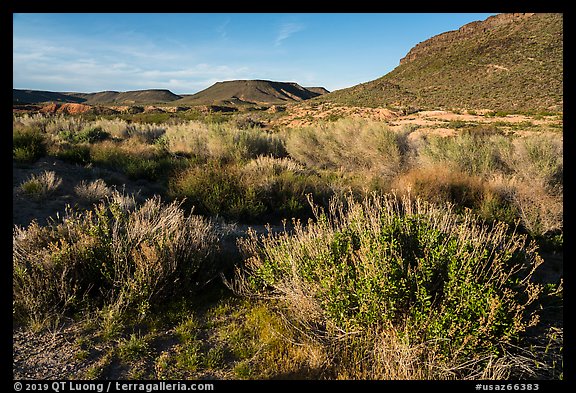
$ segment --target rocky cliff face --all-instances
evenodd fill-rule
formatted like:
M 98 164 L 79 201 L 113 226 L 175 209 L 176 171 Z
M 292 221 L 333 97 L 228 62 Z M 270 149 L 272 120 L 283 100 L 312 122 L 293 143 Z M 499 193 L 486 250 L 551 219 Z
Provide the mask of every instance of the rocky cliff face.
M 480 32 L 486 32 L 497 27 L 532 16 L 535 13 L 509 13 L 505 14 L 500 14 L 490 17 L 483 21 L 478 21 L 469 23 L 461 27 L 457 30 L 442 33 L 418 44 L 410 50 L 406 56 L 400 60 L 400 65 L 413 61 L 420 57 L 429 55 L 439 53 L 444 49 L 449 47 L 456 41 L 465 39 L 474 35 Z

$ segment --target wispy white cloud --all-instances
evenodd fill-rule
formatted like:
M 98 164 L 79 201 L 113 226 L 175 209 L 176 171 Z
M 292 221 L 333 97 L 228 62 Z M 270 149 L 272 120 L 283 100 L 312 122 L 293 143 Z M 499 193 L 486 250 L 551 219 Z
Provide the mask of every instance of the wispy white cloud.
M 226 20 L 215 28 L 216 32 L 220 35 L 221 38 L 226 39 L 228 38 L 227 27 L 231 21 L 231 18 L 227 18 Z
M 249 67 L 242 64 L 225 64 L 217 59 L 200 59 L 199 51 L 182 51 L 178 49 L 161 48 L 151 43 L 130 46 L 127 42 L 109 43 L 86 39 L 80 42 L 72 38 L 40 38 L 14 37 L 13 66 L 13 84 L 15 88 L 36 88 L 43 90 L 92 92 L 104 90 L 128 90 L 152 88 L 167 88 L 177 93 L 193 93 L 208 86 L 216 81 L 226 79 L 247 79 L 251 77 Z
M 294 34 L 305 29 L 305 26 L 301 23 L 287 22 L 289 23 L 283 23 L 281 24 L 277 35 L 275 39 L 274 46 L 281 46 L 282 42 L 290 37 Z
M 249 79 L 250 68 L 243 66 L 232 66 L 217 64 L 201 63 L 179 67 L 175 65 L 167 69 L 155 64 L 146 67 L 125 60 L 114 62 L 86 57 L 82 57 L 64 62 L 45 59 L 38 61 L 28 61 L 24 55 L 20 61 L 14 59 L 13 80 L 14 88 L 36 88 L 33 83 L 54 85 L 56 91 L 73 91 L 92 92 L 106 90 L 128 90 L 154 88 L 166 88 L 178 93 L 193 93 L 208 86 L 216 81 L 226 79 Z

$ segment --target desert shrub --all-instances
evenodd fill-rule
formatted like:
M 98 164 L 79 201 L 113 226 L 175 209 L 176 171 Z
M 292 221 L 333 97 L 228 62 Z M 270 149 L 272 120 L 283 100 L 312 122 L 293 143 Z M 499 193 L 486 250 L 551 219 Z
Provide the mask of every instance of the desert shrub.
M 236 128 L 245 130 L 246 129 L 263 128 L 265 124 L 261 122 L 250 117 L 241 117 L 236 119 L 235 118 L 234 125 Z
M 469 124 L 468 122 L 461 120 L 450 120 L 447 125 L 447 128 L 456 129 L 467 127 Z
M 506 162 L 520 178 L 534 183 L 538 183 L 552 191 L 557 188 L 561 188 L 563 184 L 563 139 L 561 135 L 553 134 L 546 135 L 537 135 L 521 138 L 516 138 L 513 143 L 513 149 L 505 157 Z
M 50 121 L 50 117 L 40 113 L 30 114 L 26 113 L 20 116 L 13 115 L 13 130 L 28 129 L 35 130 L 43 133 L 47 131 L 46 130 L 47 125 Z
M 124 139 L 129 138 L 135 138 L 140 142 L 146 144 L 153 144 L 166 133 L 165 128 L 146 124 L 129 124 L 124 130 L 122 134 Z
M 264 213 L 266 208 L 259 199 L 254 188 L 244 187 L 240 180 L 237 168 L 230 165 L 226 166 L 212 161 L 204 165 L 190 167 L 172 178 L 169 185 L 169 194 L 176 198 L 186 198 L 187 203 L 197 207 L 199 213 L 203 214 L 216 215 L 237 219 L 244 219 L 257 217 Z
M 26 128 L 22 129 L 13 129 L 13 143 L 12 147 L 13 155 L 13 159 L 17 162 L 29 163 L 35 161 L 46 154 L 46 147 L 44 134 L 39 130 L 32 128 Z
M 359 363 L 374 371 L 390 369 L 374 362 L 401 362 L 400 355 L 409 351 L 418 355 L 411 358 L 412 374 L 446 378 L 450 369 L 466 373 L 475 367 L 483 367 L 507 353 L 527 328 L 537 321 L 531 307 L 542 288 L 531 281 L 532 272 L 542 261 L 524 235 L 510 234 L 507 224 L 483 225 L 472 214 L 455 215 L 449 207 L 387 196 L 373 196 L 358 203 L 351 198 L 333 202 L 328 213 L 316 208 L 316 220 L 305 226 L 296 221 L 293 233 L 257 236 L 253 233 L 240 244 L 247 258 L 233 287 L 245 295 L 279 298 L 284 302 L 286 317 L 299 329 L 315 336 L 317 340 L 333 347 L 336 367 L 352 370 L 360 368 Z M 374 352 L 374 342 L 380 342 L 386 336 L 387 346 Z M 359 374 L 373 378 L 384 377 L 364 370 Z M 402 354 L 386 350 L 401 343 Z M 338 343 L 343 341 L 348 343 L 343 349 Z
M 102 129 L 109 133 L 112 138 L 119 138 L 123 139 L 129 136 L 126 131 L 129 126 L 129 124 L 126 120 L 119 118 L 108 119 L 104 118 L 99 118 L 94 120 L 90 123 L 92 127 L 97 128 L 97 127 Z
M 53 194 L 62 184 L 62 179 L 52 171 L 45 171 L 38 175 L 32 174 L 28 179 L 21 184 L 19 188 L 21 192 L 35 199 L 44 199 Z
M 525 182 L 515 182 L 514 186 L 514 190 L 511 196 L 513 203 L 518 211 L 522 226 L 534 237 L 546 237 L 550 235 L 554 236 L 563 231 L 563 194 L 561 191 L 554 193 L 550 193 L 545 186 L 536 182 L 523 181 Z
M 508 180 L 511 190 L 509 194 L 518 212 L 523 227 L 532 235 L 536 237 L 554 235 L 563 230 L 563 139 L 561 135 L 553 134 L 537 134 L 529 136 L 513 139 L 512 148 L 503 158 L 512 171 L 512 175 Z
M 306 217 L 311 215 L 310 207 L 307 201 L 307 195 L 312 194 L 318 201 L 327 200 L 332 193 L 332 190 L 326 179 L 295 161 L 289 158 L 277 158 L 265 156 L 261 156 L 250 161 L 240 169 L 241 182 L 248 187 L 254 188 L 267 209 L 266 212 L 279 218 Z
M 108 196 L 112 194 L 112 189 L 107 186 L 105 182 L 101 179 L 97 179 L 90 182 L 83 180 L 74 187 L 74 191 L 77 196 L 82 200 L 86 202 L 95 202 L 103 199 Z
M 56 136 L 63 132 L 66 133 L 75 134 L 80 132 L 87 127 L 88 121 L 81 116 L 67 116 L 61 114 L 57 115 L 50 115 L 46 116 L 47 122 L 45 129 L 45 131 L 47 134 Z
M 185 123 L 170 125 L 166 128 L 167 149 L 174 153 L 184 153 L 205 161 L 210 160 L 216 160 L 226 163 L 249 160 L 262 155 L 268 155 L 276 157 L 282 157 L 286 155 L 283 141 L 280 136 L 252 127 L 241 129 L 229 124 L 219 124 L 205 123 L 198 121 L 190 121 Z
M 209 129 L 208 125 L 198 120 L 189 120 L 191 121 L 175 124 L 171 124 L 166 127 L 166 132 L 165 137 L 168 150 L 175 154 L 186 154 L 194 156 L 198 158 L 206 159 L 209 156 L 206 148 Z
M 264 132 L 258 129 L 250 128 L 235 134 L 233 140 L 235 145 L 239 147 L 244 153 L 242 157 L 250 159 L 265 155 L 279 158 L 287 156 L 283 141 L 277 134 Z
M 110 310 L 116 310 L 117 316 L 142 316 L 168 298 L 199 289 L 216 274 L 217 267 L 213 258 L 217 249 L 217 236 L 213 226 L 206 220 L 194 215 L 186 215 L 178 203 L 163 204 L 158 197 L 148 200 L 140 206 L 124 202 L 126 198 L 112 196 L 86 212 L 76 212 L 68 208 L 64 216 L 43 227 L 34 222 L 26 228 L 15 226 L 13 232 L 13 296 L 14 312 L 19 319 L 40 324 L 70 312 L 81 312 L 94 308 Z
M 402 193 L 434 203 L 439 204 L 448 202 L 453 204 L 455 210 L 462 211 L 467 208 L 472 209 L 474 213 L 489 221 L 502 221 L 511 225 L 515 223 L 519 213 L 514 205 L 510 189 L 496 186 L 493 187 L 491 182 L 475 176 L 442 166 L 434 165 L 430 166 L 416 167 L 396 178 L 394 182 L 394 188 Z
M 504 136 L 480 133 L 470 132 L 459 135 L 447 137 L 435 136 L 430 136 L 427 141 L 419 150 L 419 160 L 422 165 L 440 164 L 449 166 L 453 169 L 461 171 L 472 175 L 483 176 L 499 172 L 508 172 L 509 169 L 503 159 L 503 155 L 510 149 L 510 140 Z
M 270 156 L 261 155 L 247 163 L 244 168 L 251 173 L 258 174 L 262 174 L 265 178 L 272 177 L 284 171 L 289 171 L 300 174 L 309 174 L 311 171 L 299 163 L 287 157 L 277 158 Z
M 129 118 L 134 122 L 145 124 L 162 124 L 168 121 L 172 117 L 172 113 L 160 112 L 145 112 L 143 113 L 139 113 L 130 115 Z
M 61 131 L 58 135 L 65 141 L 71 143 L 93 143 L 102 141 L 108 139 L 111 135 L 100 127 L 91 127 L 89 126 L 84 128 L 78 132 L 74 132 L 69 130 Z
M 269 155 L 275 157 L 281 157 L 286 155 L 284 148 L 283 142 L 277 135 L 268 133 L 261 130 L 252 128 L 244 129 L 231 128 L 223 125 L 211 125 L 207 140 L 206 146 L 212 159 L 217 159 L 223 162 L 234 162 L 243 161 L 255 158 L 261 155 Z
M 466 135 L 469 135 L 473 137 L 487 137 L 497 135 L 504 135 L 504 132 L 494 124 L 491 125 L 481 124 L 479 125 L 475 125 L 463 128 L 462 133 Z
M 164 180 L 169 174 L 178 164 L 177 160 L 168 154 L 160 146 L 143 144 L 133 140 L 129 140 L 123 143 L 108 141 L 92 145 L 90 149 L 90 159 L 92 163 L 104 167 L 121 171 L 131 178 L 136 179 Z
M 521 227 L 534 237 L 545 236 L 563 230 L 563 155 L 562 136 L 551 134 L 537 134 L 525 137 L 512 138 L 503 136 L 491 131 L 478 133 L 471 130 L 459 136 L 445 138 L 439 137 L 430 137 L 419 149 L 418 159 L 420 166 L 411 172 L 400 177 L 398 182 L 407 181 L 416 193 L 435 201 L 446 199 L 470 208 L 488 218 L 492 217 L 510 223 L 519 218 Z M 492 181 L 499 178 L 500 188 Z M 461 196 L 453 198 L 455 192 Z M 473 178 L 477 178 L 473 183 L 469 180 Z
M 55 143 L 48 145 L 48 154 L 64 161 L 76 164 L 83 165 L 88 165 L 91 161 L 91 147 L 86 144 Z
M 286 138 L 286 148 L 290 157 L 310 168 L 321 169 L 370 172 L 382 177 L 391 178 L 402 170 L 404 158 L 407 148 L 406 133 L 398 133 L 387 128 L 383 123 L 362 121 L 349 119 L 342 119 L 335 122 L 299 129 L 290 130 Z
M 286 218 L 311 216 L 311 212 L 307 199 L 307 194 L 313 194 L 320 200 L 327 200 L 332 191 L 324 179 L 293 161 L 286 158 L 259 157 L 244 164 L 222 164 L 219 160 L 191 166 L 174 175 L 169 182 L 169 195 L 174 198 L 185 198 L 187 203 L 197 207 L 200 214 L 217 215 L 236 220 L 249 221 L 268 219 L 275 220 Z

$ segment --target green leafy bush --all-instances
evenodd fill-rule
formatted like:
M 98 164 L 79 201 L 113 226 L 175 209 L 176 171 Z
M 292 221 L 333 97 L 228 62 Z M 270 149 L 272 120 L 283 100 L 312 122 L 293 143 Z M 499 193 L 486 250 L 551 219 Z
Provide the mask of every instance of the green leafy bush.
M 154 145 L 143 145 L 131 146 L 127 143 L 116 143 L 105 142 L 92 145 L 90 149 L 90 158 L 93 163 L 100 166 L 118 170 L 123 172 L 132 179 L 165 180 L 169 174 L 178 164 L 178 160 L 166 153 L 164 149 L 160 146 Z
M 13 159 L 18 162 L 33 162 L 46 154 L 46 148 L 44 136 L 40 131 L 32 129 L 14 129 L 13 134 L 13 144 L 12 148 L 13 154 Z
M 100 126 L 94 127 L 90 127 L 88 126 L 77 132 L 70 130 L 66 130 L 60 131 L 59 136 L 64 140 L 71 143 L 93 143 L 102 141 L 107 139 L 110 137 L 110 133 L 106 132 Z
M 541 261 L 532 243 L 528 244 L 525 236 L 510 234 L 506 224 L 498 223 L 488 228 L 470 214 L 456 215 L 447 207 L 432 205 L 420 201 L 400 200 L 388 195 L 383 197 L 370 197 L 359 203 L 349 197 L 340 201 L 333 200 L 328 214 L 316 208 L 316 221 L 305 226 L 297 222 L 293 233 L 258 237 L 254 234 L 241 244 L 248 258 L 246 267 L 239 276 L 239 291 L 250 295 L 273 296 L 284 300 L 290 319 L 324 339 L 354 332 L 369 332 L 383 329 L 396 336 L 399 342 L 429 346 L 442 361 L 503 354 L 535 320 L 530 307 L 542 289 L 531 281 L 531 274 Z

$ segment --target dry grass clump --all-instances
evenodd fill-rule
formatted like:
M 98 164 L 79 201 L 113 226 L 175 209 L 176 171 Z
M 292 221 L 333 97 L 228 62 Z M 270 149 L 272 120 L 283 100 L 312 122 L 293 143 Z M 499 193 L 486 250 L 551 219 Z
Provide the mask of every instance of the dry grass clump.
M 19 186 L 21 192 L 35 199 L 41 200 L 46 198 L 54 193 L 61 185 L 63 180 L 52 171 L 46 171 L 46 170 L 38 175 L 33 174 Z
M 105 182 L 101 179 L 97 179 L 90 182 L 83 180 L 74 187 L 74 191 L 77 196 L 81 199 L 86 202 L 95 202 L 103 199 L 108 196 L 112 195 L 112 189 L 107 186 Z
M 511 234 L 506 224 L 483 225 L 473 214 L 455 215 L 449 206 L 433 205 L 422 201 L 385 195 L 381 197 L 373 196 L 357 203 L 351 197 L 332 201 L 328 213 L 316 208 L 316 220 L 305 225 L 295 221 L 294 232 L 257 237 L 254 233 L 239 243 L 247 256 L 246 266 L 238 272 L 237 280 L 232 286 L 239 292 L 249 296 L 271 297 L 281 300 L 286 307 L 285 316 L 295 329 L 306 332 L 327 347 L 331 354 L 332 374 L 338 378 L 402 378 L 457 379 L 475 375 L 511 352 L 523 333 L 539 319 L 530 308 L 541 292 L 541 287 L 531 281 L 532 274 L 542 261 L 524 235 Z M 526 372 L 510 366 L 504 371 L 508 376 Z M 529 372 L 537 374 L 537 363 Z

